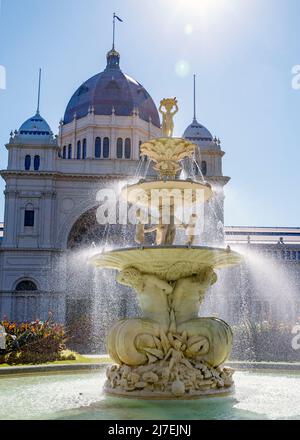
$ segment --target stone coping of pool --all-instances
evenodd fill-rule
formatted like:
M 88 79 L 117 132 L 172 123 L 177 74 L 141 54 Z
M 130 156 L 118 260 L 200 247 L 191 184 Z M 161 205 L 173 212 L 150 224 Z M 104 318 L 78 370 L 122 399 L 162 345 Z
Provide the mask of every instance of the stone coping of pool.
M 257 369 L 265 370 L 300 371 L 300 362 L 254 362 L 234 361 L 226 362 L 226 366 L 230 367 L 236 370 L 259 370 Z
M 40 365 L 1 367 L 0 370 L 0 376 L 32 374 L 43 373 L 50 373 L 68 372 L 102 370 L 106 369 L 112 363 L 106 362 L 102 362 L 100 363 L 86 363 L 70 364 Z M 254 371 L 252 370 L 289 371 L 300 371 L 300 362 L 295 363 L 281 362 L 251 362 L 234 361 L 226 363 L 226 366 L 233 368 L 237 371 L 242 370 L 247 370 Z
M 0 367 L 0 376 L 19 374 L 24 375 L 24 374 L 45 373 L 69 372 L 106 369 L 112 363 L 106 362 L 108 363 L 103 362 L 99 363 L 83 363 L 71 364 L 37 365 L 22 366 L 18 366 Z

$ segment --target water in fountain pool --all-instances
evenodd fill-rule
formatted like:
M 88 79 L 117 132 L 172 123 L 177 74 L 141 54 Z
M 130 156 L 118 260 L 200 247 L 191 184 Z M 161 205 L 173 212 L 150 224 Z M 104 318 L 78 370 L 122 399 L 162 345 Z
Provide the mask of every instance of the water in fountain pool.
M 127 420 L 221 420 L 234 419 L 238 420 L 249 419 L 300 419 L 300 378 L 298 374 L 238 372 L 235 377 L 236 387 L 236 394 L 230 397 L 207 398 L 191 401 L 154 401 L 144 401 L 109 397 L 104 395 L 101 390 L 105 379 L 103 373 L 90 373 L 32 376 L 20 376 L 0 378 L 0 393 L 1 399 L 0 420 L 35 419 L 48 419 Z

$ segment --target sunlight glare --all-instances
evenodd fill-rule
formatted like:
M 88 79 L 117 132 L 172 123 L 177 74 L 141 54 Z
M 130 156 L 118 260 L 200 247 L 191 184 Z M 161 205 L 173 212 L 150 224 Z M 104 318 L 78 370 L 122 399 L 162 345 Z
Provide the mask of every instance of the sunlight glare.
M 211 12 L 222 12 L 222 9 L 229 7 L 229 0 L 176 0 L 175 2 L 173 1 L 172 3 L 189 10 L 198 11 L 205 14 Z

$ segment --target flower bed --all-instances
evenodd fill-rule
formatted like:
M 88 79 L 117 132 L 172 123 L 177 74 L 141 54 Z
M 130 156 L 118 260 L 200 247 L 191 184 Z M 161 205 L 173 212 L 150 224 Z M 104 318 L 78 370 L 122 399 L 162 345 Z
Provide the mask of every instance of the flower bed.
M 18 324 L 13 322 L 4 321 L 0 324 L 4 327 L 6 334 L 6 348 L 5 353 L 0 356 L 0 363 L 12 365 L 25 364 L 38 364 L 55 361 L 63 360 L 63 353 L 67 339 L 64 327 L 61 325 L 52 323 L 50 319 L 44 322 L 38 320 L 34 322 Z

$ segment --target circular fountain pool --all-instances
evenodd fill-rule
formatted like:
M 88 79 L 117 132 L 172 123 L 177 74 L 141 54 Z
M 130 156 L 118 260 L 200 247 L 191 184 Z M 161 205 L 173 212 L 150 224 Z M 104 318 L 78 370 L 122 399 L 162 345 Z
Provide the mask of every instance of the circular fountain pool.
M 236 392 L 233 396 L 221 398 L 205 398 L 194 401 L 186 401 L 183 406 L 181 401 L 153 401 L 116 398 L 107 396 L 102 393 L 102 389 L 105 379 L 105 374 L 97 372 L 84 373 L 35 375 L 0 377 L 0 393 L 1 399 L 0 420 L 36 419 L 97 420 L 200 420 L 293 419 L 300 420 L 300 374 L 281 372 L 239 372 L 235 373 Z

